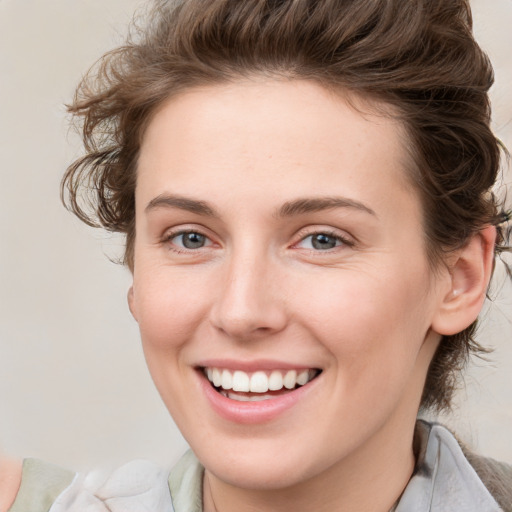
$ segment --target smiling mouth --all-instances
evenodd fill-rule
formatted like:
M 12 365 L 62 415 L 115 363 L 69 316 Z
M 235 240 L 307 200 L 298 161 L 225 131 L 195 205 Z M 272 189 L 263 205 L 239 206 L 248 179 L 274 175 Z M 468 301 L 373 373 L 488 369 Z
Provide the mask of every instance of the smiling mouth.
M 291 392 L 309 383 L 321 373 L 321 369 L 282 370 L 247 372 L 240 370 L 234 370 L 212 367 L 206 367 L 201 370 L 215 390 L 225 397 L 237 401 L 258 401 L 271 399 Z

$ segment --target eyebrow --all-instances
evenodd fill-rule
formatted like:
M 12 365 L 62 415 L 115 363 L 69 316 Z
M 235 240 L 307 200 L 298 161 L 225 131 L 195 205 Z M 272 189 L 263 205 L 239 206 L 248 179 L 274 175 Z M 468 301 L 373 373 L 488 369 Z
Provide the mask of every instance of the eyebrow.
M 218 217 L 218 215 L 215 211 L 207 202 L 193 199 L 178 195 L 162 194 L 150 200 L 144 211 L 148 212 L 160 208 L 176 208 L 184 210 L 204 216 L 214 217 Z
M 360 202 L 352 199 L 340 197 L 322 197 L 316 198 L 301 198 L 284 203 L 278 210 L 276 216 L 279 217 L 288 217 L 337 208 L 351 208 L 376 216 L 376 213 L 371 208 Z M 214 208 L 204 201 L 194 199 L 179 195 L 165 194 L 161 194 L 150 201 L 144 210 L 147 212 L 161 208 L 176 208 L 188 211 L 203 216 L 219 218 Z
M 374 210 L 362 203 L 352 199 L 341 197 L 321 197 L 319 198 L 305 198 L 299 199 L 285 203 L 279 210 L 278 215 L 280 217 L 287 217 L 337 208 L 349 208 L 358 210 L 372 215 L 377 216 Z

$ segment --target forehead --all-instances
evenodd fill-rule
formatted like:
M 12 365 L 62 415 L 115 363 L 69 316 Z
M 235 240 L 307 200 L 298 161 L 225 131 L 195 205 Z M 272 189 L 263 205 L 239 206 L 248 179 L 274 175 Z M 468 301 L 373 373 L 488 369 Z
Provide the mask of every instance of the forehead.
M 147 199 L 169 187 L 188 187 L 215 196 L 217 188 L 224 193 L 246 192 L 256 194 L 259 183 L 266 187 L 272 181 L 291 195 L 304 195 L 305 188 L 316 194 L 342 193 L 359 196 L 383 187 L 405 189 L 409 195 L 413 194 L 407 178 L 408 157 L 405 130 L 399 122 L 383 114 L 384 108 L 375 109 L 373 104 L 356 97 L 328 90 L 315 83 L 295 80 L 239 81 L 238 82 L 193 89 L 169 100 L 155 113 L 144 136 L 139 161 L 137 195 Z

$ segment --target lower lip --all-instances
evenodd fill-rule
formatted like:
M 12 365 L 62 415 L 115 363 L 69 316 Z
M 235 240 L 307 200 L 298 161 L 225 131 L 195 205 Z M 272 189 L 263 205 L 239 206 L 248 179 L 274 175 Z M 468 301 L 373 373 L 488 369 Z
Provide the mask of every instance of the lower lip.
M 231 399 L 224 396 L 214 389 L 202 372 L 199 372 L 201 385 L 206 396 L 215 412 L 225 419 L 231 422 L 243 424 L 253 424 L 264 423 L 272 420 L 291 408 L 299 402 L 310 390 L 317 378 L 307 384 L 285 394 L 268 399 L 259 401 L 245 402 Z

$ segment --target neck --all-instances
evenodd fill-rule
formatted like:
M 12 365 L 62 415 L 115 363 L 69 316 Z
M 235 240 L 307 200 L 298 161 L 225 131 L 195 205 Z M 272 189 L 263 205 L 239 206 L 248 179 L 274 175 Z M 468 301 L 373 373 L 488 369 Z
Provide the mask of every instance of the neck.
M 304 512 L 314 510 L 320 512 L 338 510 L 349 512 L 389 512 L 406 486 L 413 472 L 415 461 L 413 446 L 414 420 L 407 422 L 407 432 L 402 418 L 400 428 L 394 423 L 386 425 L 372 436 L 362 449 L 339 462 L 314 477 L 290 487 L 282 489 L 245 489 L 230 485 L 206 471 L 204 486 L 204 512 L 254 512 L 264 510 L 268 512 Z

